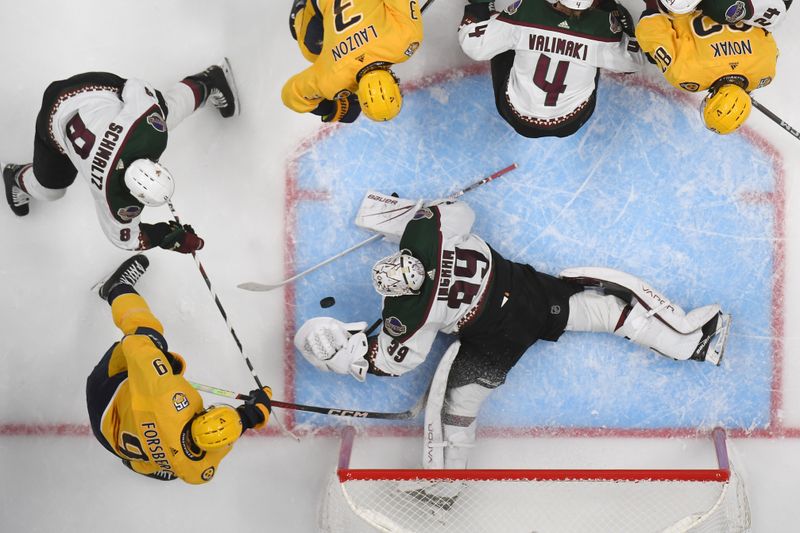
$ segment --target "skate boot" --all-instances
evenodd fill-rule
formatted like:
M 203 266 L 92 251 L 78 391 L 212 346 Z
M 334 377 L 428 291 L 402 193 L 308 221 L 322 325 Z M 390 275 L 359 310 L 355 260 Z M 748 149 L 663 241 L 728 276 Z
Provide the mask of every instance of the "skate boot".
M 99 296 L 106 301 L 110 293 L 113 288 L 118 285 L 123 284 L 134 286 L 145 272 L 149 265 L 149 260 L 144 254 L 138 254 L 125 260 L 103 284 L 98 291 Z
M 9 205 L 14 214 L 18 216 L 26 216 L 29 212 L 29 205 L 31 197 L 19 186 L 16 178 L 20 172 L 26 165 L 0 163 L 0 168 L 2 168 L 3 179 L 5 187 L 6 198 Z
M 230 64 L 227 58 L 224 58 L 222 62 L 218 65 L 213 65 L 209 67 L 202 72 L 191 76 L 187 76 L 187 79 L 200 83 L 205 89 L 205 95 L 204 102 L 218 109 L 220 113 L 224 118 L 228 118 L 234 115 L 238 115 L 240 112 L 238 93 Z
M 700 341 L 691 358 L 691 359 L 701 361 L 708 361 L 718 366 L 720 365 L 727 342 L 730 327 L 732 319 L 731 314 L 724 314 L 720 312 L 702 327 L 702 336 Z

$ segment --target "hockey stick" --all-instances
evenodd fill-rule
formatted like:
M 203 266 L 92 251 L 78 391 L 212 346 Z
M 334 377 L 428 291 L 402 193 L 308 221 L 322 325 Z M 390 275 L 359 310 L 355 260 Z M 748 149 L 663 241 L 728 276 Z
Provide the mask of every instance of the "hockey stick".
M 256 282 L 245 282 L 236 286 L 245 290 L 257 292 L 269 291 L 283 286 L 298 279 L 339 258 L 365 245 L 382 238 L 383 234 L 376 234 L 361 242 L 319 263 L 304 271 L 278 283 L 274 284 L 264 284 Z M 519 167 L 516 163 L 512 164 L 488 176 L 449 196 L 448 199 L 456 199 L 473 190 Z
M 300 278 L 332 262 L 337 259 L 354 251 L 366 245 L 383 237 L 383 234 L 375 234 L 367 239 L 358 243 L 343 251 L 297 274 L 278 283 L 272 284 L 263 284 L 255 282 L 245 282 L 236 286 L 245 290 L 259 292 L 264 291 L 268 291 L 279 288 Z
M 403 412 L 378 412 L 355 410 L 308 405 L 272 400 L 271 405 L 275 407 L 316 413 L 333 416 L 377 419 L 398 420 L 413 419 L 420 413 L 427 397 L 427 391 L 416 403 L 411 409 Z M 245 401 L 250 399 L 249 396 L 234 392 L 193 382 L 189 382 L 196 390 L 213 394 L 224 397 Z
M 210 280 L 202 264 L 194 251 L 191 254 L 219 311 L 223 318 L 251 374 L 259 388 L 263 388 L 261 381 L 257 375 L 251 362 L 248 357 L 244 352 L 242 344 L 229 321 L 227 314 L 224 309 L 219 298 L 212 287 Z M 175 221 L 179 224 L 181 224 L 180 220 L 171 201 L 167 200 L 167 204 Z
M 421 13 L 424 13 L 426 10 L 435 0 L 427 0 L 420 10 Z
M 751 101 L 754 107 L 793 136 L 798 139 L 800 139 L 800 132 L 791 126 L 779 117 L 774 113 L 765 107 L 757 101 L 751 96 Z

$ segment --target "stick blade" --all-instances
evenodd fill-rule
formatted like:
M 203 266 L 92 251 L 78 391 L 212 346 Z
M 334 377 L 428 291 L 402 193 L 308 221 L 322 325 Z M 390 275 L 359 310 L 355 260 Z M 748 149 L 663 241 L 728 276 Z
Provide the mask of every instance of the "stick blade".
M 262 292 L 269 291 L 273 290 L 282 286 L 282 284 L 263 284 L 255 282 L 243 282 L 245 283 L 238 284 L 237 287 L 244 290 L 256 292 Z

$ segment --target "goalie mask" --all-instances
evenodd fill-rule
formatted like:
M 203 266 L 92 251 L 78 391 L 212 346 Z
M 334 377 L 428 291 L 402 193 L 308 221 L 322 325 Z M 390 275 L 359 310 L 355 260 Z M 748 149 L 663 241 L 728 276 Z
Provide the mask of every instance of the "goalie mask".
M 372 277 L 375 290 L 383 296 L 394 297 L 408 295 L 417 295 L 424 281 L 425 275 L 425 269 L 421 261 L 411 255 L 410 250 L 404 249 L 392 255 L 379 260 L 372 268 Z

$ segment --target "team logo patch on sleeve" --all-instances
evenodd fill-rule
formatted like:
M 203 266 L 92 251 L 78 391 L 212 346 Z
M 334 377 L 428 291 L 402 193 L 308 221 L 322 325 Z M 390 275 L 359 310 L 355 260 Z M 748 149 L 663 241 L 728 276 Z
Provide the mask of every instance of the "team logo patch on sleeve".
M 117 214 L 118 218 L 124 222 L 129 222 L 139 216 L 141 212 L 141 207 L 137 206 L 126 206 L 126 207 L 118 209 Z
M 167 127 L 161 115 L 156 112 L 152 112 L 146 119 L 147 123 L 151 125 L 157 132 L 163 133 L 167 131 Z
M 725 13 L 725 18 L 727 22 L 731 24 L 739 21 L 743 19 L 745 15 L 746 11 L 745 4 L 743 0 L 737 0 L 736 2 L 728 7 Z
M 506 7 L 505 12 L 510 15 L 512 15 L 516 13 L 522 3 L 522 0 L 516 0 L 508 6 Z
M 700 89 L 700 85 L 698 83 L 694 82 L 682 82 L 681 84 L 680 82 L 680 87 L 685 90 L 692 92 L 696 92 Z
M 384 321 L 384 329 L 391 335 L 396 337 L 405 334 L 408 328 L 396 317 L 392 316 Z
M 420 47 L 419 42 L 412 42 L 405 51 L 404 53 L 407 57 L 411 57 L 417 50 Z
M 431 209 L 426 207 L 418 210 L 413 216 L 413 220 L 429 219 L 433 218 L 433 213 Z
M 762 88 L 770 84 L 772 80 L 772 78 L 770 77 L 766 77 L 761 79 L 760 80 L 757 87 L 758 88 Z
M 175 409 L 179 412 L 189 406 L 189 401 L 184 393 L 179 392 L 173 395 L 172 400 Z
M 215 473 L 215 469 L 213 466 L 208 468 L 202 472 L 201 477 L 204 481 L 208 481 L 213 478 L 213 477 Z

